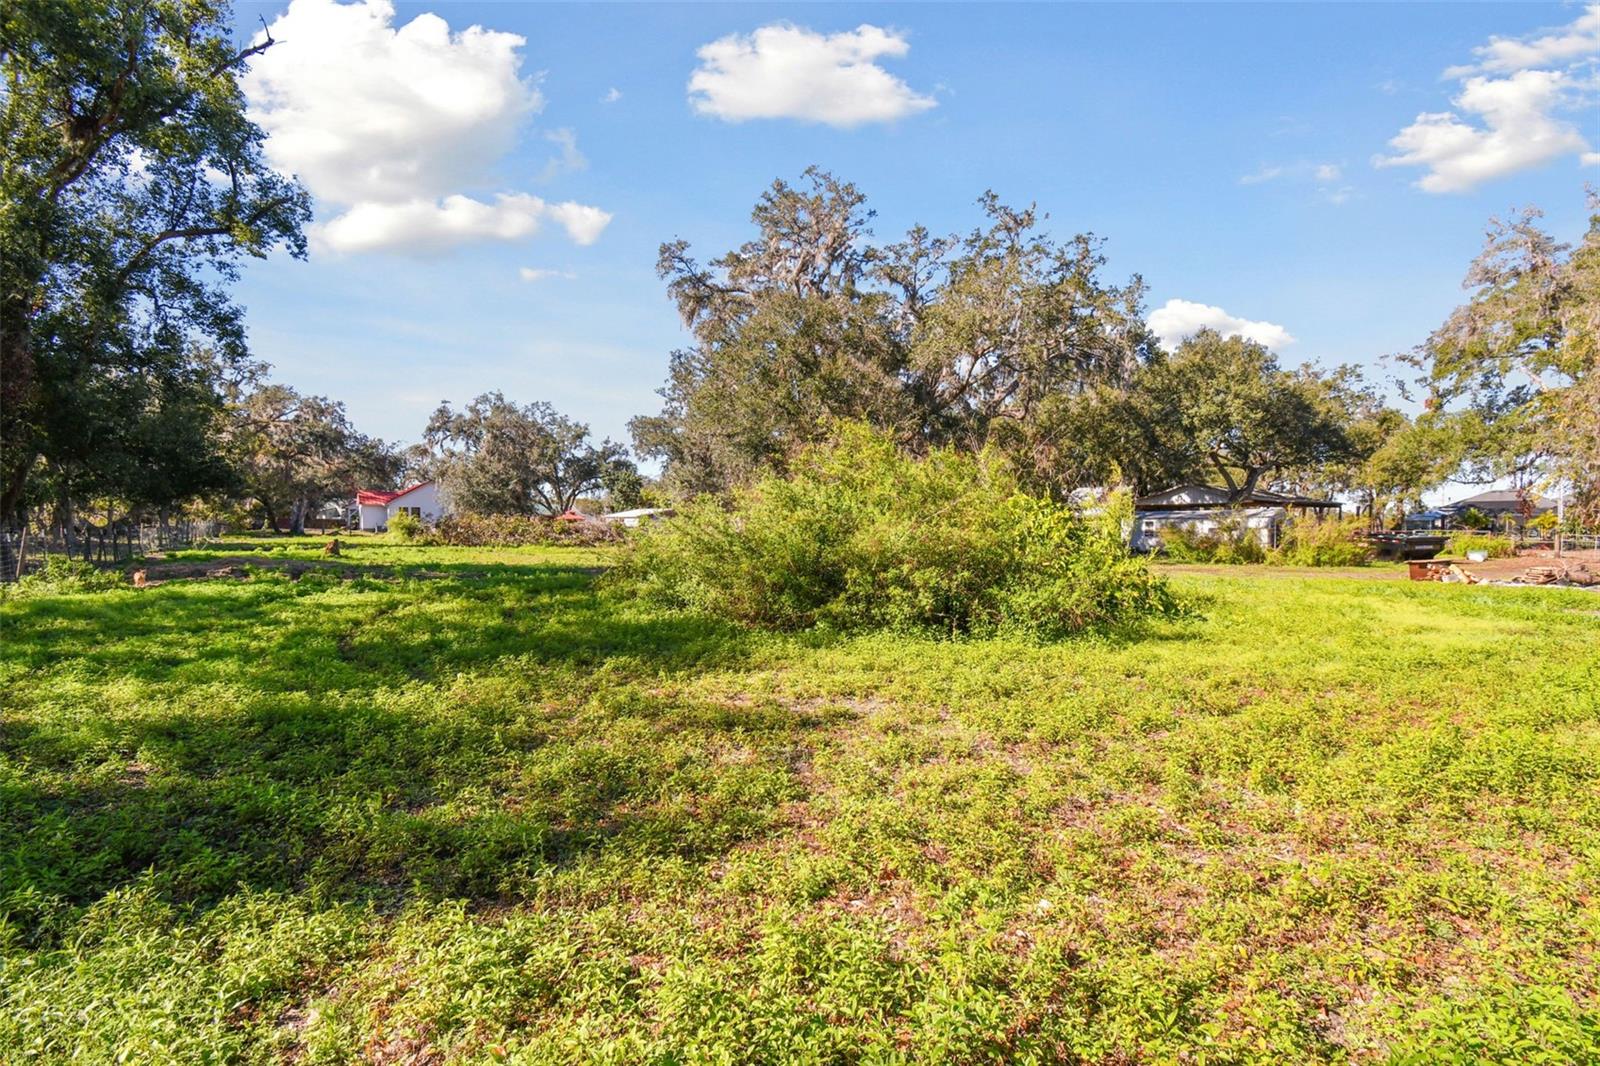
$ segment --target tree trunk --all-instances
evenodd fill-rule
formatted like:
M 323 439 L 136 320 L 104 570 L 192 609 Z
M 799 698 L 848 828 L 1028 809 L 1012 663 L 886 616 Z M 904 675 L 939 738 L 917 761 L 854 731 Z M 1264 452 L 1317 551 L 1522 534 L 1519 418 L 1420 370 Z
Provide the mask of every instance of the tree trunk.
M 1247 468 L 1245 481 L 1239 492 L 1238 499 L 1243 500 L 1254 494 L 1260 479 L 1265 473 L 1264 468 Z
M 296 535 L 305 535 L 305 522 L 307 503 L 304 499 L 297 499 L 292 503 L 290 521 L 290 533 Z
M 76 524 L 72 502 L 68 492 L 64 487 L 58 490 L 57 519 L 61 527 L 67 558 L 74 558 L 77 549 Z

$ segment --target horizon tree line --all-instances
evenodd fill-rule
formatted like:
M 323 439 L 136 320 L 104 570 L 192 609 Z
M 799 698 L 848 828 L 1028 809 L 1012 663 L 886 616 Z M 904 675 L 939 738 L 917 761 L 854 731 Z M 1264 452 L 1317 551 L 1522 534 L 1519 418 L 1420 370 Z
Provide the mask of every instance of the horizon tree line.
M 1492 224 L 1483 253 L 1467 269 L 1468 299 L 1416 349 L 1404 355 L 1424 407 L 1414 419 L 1396 408 L 1353 367 L 1284 366 L 1260 343 L 1203 331 L 1166 351 L 1146 326 L 1143 278 L 1107 279 L 1103 240 L 1090 232 L 1055 239 L 1037 210 L 981 196 L 982 223 L 962 235 L 915 226 L 892 242 L 874 240 L 866 197 L 853 185 L 814 167 L 796 185 L 778 179 L 754 204 L 752 239 L 703 263 L 681 239 L 662 244 L 656 265 L 691 339 L 670 355 L 660 411 L 631 420 L 632 454 L 661 464 L 657 499 L 721 492 L 775 470 L 842 420 L 869 423 L 913 452 L 940 445 L 1005 455 L 1030 491 L 1062 499 L 1078 486 L 1124 484 L 1142 492 L 1191 479 L 1221 483 L 1239 500 L 1264 485 L 1352 495 L 1379 511 L 1447 480 L 1562 486 L 1591 523 L 1600 515 L 1600 200 L 1578 245 L 1558 243 L 1531 209 Z M 50 0 L 19 0 L 7 8 L 0 45 L 7 90 L 0 98 L 0 527 L 47 518 L 70 529 L 87 507 L 130 515 L 249 508 L 266 524 L 297 529 L 329 499 L 410 476 L 440 477 L 467 508 L 528 514 L 562 509 L 595 492 L 636 502 L 647 488 L 626 448 L 539 402 L 486 393 L 457 408 L 443 403 L 408 450 L 359 433 L 341 402 L 265 381 L 229 292 L 243 261 L 281 248 L 303 259 L 312 206 L 305 190 L 264 163 L 262 131 L 248 119 L 237 74 L 275 41 L 236 46 L 222 7 L 106 0 L 64 17 Z

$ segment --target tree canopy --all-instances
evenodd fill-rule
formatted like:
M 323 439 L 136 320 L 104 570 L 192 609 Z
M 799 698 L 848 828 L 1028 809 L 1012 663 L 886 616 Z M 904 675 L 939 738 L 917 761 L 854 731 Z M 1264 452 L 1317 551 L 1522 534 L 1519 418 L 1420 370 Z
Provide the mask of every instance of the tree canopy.
M 174 492 L 218 484 L 218 466 L 195 459 L 220 447 L 215 400 L 204 395 L 215 375 L 240 367 L 248 358 L 240 309 L 226 295 L 242 256 L 261 256 L 276 245 L 302 256 L 309 201 L 300 186 L 272 170 L 262 159 L 262 133 L 248 118 L 236 76 L 250 57 L 273 45 L 270 39 L 244 48 L 231 42 L 227 6 L 206 0 L 13 0 L 0 8 L 0 205 L 0 521 L 15 521 L 25 506 L 47 494 L 69 492 L 119 463 Z
M 326 502 L 352 499 L 359 488 L 381 488 L 397 482 L 402 459 L 382 441 L 358 433 L 350 423 L 343 404 L 320 396 L 303 396 L 289 386 L 265 384 L 241 398 L 234 408 L 231 447 L 245 490 L 260 506 L 267 524 L 274 529 L 286 517 L 292 532 L 304 532 L 306 518 Z
M 726 490 L 766 470 L 782 470 L 797 449 L 821 439 L 837 419 L 864 421 L 914 449 L 949 444 L 974 452 L 994 447 L 1008 456 L 1030 489 L 1058 496 L 1084 484 L 1128 483 L 1143 491 L 1188 479 L 1218 479 L 1241 498 L 1265 479 L 1289 477 L 1322 483 L 1336 466 L 1352 482 L 1357 464 L 1378 447 L 1381 405 L 1352 371 L 1283 370 L 1262 345 L 1205 332 L 1165 354 L 1145 325 L 1141 277 L 1117 285 L 1104 279 L 1103 244 L 1090 233 L 1054 240 L 1035 208 L 1010 208 L 989 192 L 978 201 L 986 222 L 965 236 L 937 236 L 917 226 L 896 243 L 873 244 L 864 196 L 855 187 L 813 167 L 800 188 L 776 181 L 753 209 L 757 237 L 702 267 L 681 240 L 662 245 L 659 270 L 695 342 L 673 355 L 661 413 L 631 423 L 640 453 L 664 460 L 667 486 L 680 495 Z
M 1569 492 L 1590 521 L 1600 521 L 1600 316 L 1600 198 L 1591 193 L 1589 227 L 1576 248 L 1557 241 L 1539 225 L 1540 212 L 1529 208 L 1509 220 L 1492 219 L 1484 248 L 1469 267 L 1464 283 L 1470 297 L 1409 357 L 1423 371 L 1428 410 L 1424 422 L 1452 439 L 1458 479 L 1485 481 L 1507 478 L 1523 489 L 1545 484 Z
M 1086 234 L 1060 244 L 1041 232 L 1037 211 L 1012 209 L 990 193 L 980 200 L 987 223 L 965 236 L 936 236 L 919 226 L 891 245 L 872 244 L 864 195 L 854 186 L 812 167 L 800 188 L 779 180 L 761 196 L 751 216 L 758 236 L 703 267 L 680 240 L 662 245 L 658 268 L 695 342 L 672 355 L 662 412 L 631 423 L 640 454 L 663 459 L 670 486 L 681 494 L 722 490 L 768 469 L 781 469 L 799 448 L 822 439 L 835 419 L 865 421 L 911 447 L 951 443 L 975 450 L 1003 438 L 1019 453 L 1034 444 L 1040 415 L 1061 394 L 1083 394 L 1102 384 L 1123 385 L 1152 348 L 1140 308 L 1143 286 L 1137 276 L 1121 287 L 1103 282 L 1100 241 Z
M 426 440 L 431 452 L 430 475 L 438 478 L 456 508 L 482 514 L 560 514 L 571 508 L 584 494 L 615 485 L 634 502 L 639 486 L 628 474 L 636 474 L 623 446 L 607 439 L 596 445 L 589 441 L 589 427 L 556 412 L 548 403 L 538 402 L 520 406 L 496 392 L 481 395 L 459 410 L 442 403 L 427 425 Z

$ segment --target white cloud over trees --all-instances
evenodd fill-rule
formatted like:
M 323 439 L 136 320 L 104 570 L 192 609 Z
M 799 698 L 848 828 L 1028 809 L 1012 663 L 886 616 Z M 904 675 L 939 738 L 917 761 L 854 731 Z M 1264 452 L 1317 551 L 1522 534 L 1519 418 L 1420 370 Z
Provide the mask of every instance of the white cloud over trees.
M 905 57 L 910 44 L 900 32 L 864 24 L 854 30 L 827 35 L 784 22 L 759 28 L 751 34 L 730 34 L 698 49 L 699 66 L 693 71 L 688 85 L 689 99 L 697 112 L 732 122 L 760 119 L 791 119 L 845 128 L 897 120 L 937 106 L 933 97 L 917 92 L 878 64 L 879 59 Z
M 1237 335 L 1257 342 L 1276 352 L 1296 340 L 1285 327 L 1271 322 L 1250 320 L 1231 314 L 1219 307 L 1181 299 L 1169 299 L 1165 304 L 1148 315 L 1146 322 L 1164 346 L 1170 349 L 1201 330 L 1209 328 L 1225 336 Z
M 1476 62 L 1446 69 L 1443 77 L 1460 81 L 1460 91 L 1452 98 L 1453 110 L 1422 113 L 1388 142 L 1395 153 L 1373 158 L 1378 167 L 1416 166 L 1427 168 L 1415 185 L 1430 193 L 1464 192 L 1486 182 L 1574 155 L 1584 165 L 1600 161 L 1571 115 L 1594 112 L 1597 101 L 1596 57 L 1600 57 L 1600 4 L 1592 4 L 1569 26 L 1525 39 L 1496 37 L 1474 50 Z
M 439 250 L 473 241 L 522 239 L 534 235 L 548 219 L 581 244 L 594 241 L 611 217 L 602 210 L 577 203 L 548 204 L 537 196 L 506 190 L 480 199 L 496 182 L 493 168 L 514 148 L 528 119 L 541 110 L 544 101 L 535 81 L 521 75 L 523 36 L 474 26 L 454 32 L 440 15 L 425 13 L 398 27 L 390 0 L 337 3 L 332 0 L 295 0 L 269 27 L 278 44 L 256 60 L 243 80 L 253 118 L 268 132 L 267 153 L 274 166 L 298 176 L 322 205 L 337 212 L 311 228 L 314 245 L 335 252 Z

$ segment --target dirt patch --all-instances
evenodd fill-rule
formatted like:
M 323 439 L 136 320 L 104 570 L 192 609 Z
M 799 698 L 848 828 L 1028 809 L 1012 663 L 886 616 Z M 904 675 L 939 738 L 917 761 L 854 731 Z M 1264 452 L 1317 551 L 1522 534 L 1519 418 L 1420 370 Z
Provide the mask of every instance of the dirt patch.
M 136 572 L 144 574 L 142 581 L 134 581 L 136 587 L 152 587 L 171 580 L 243 579 L 253 571 L 273 571 L 285 573 L 292 580 L 298 580 L 307 573 L 320 572 L 335 575 L 347 581 L 362 577 L 377 578 L 469 579 L 485 576 L 479 572 L 449 572 L 408 568 L 401 570 L 381 565 L 354 565 L 346 562 L 272 558 L 256 556 L 231 556 L 202 561 L 164 561 L 153 558 L 128 571 L 131 580 Z
M 1409 573 L 1404 565 L 1383 563 L 1367 567 L 1291 567 L 1260 564 L 1231 565 L 1221 564 L 1185 564 L 1156 562 L 1153 567 L 1161 574 L 1199 574 L 1212 576 L 1261 577 L 1284 579 L 1315 578 L 1336 578 L 1385 581 L 1406 580 Z
M 145 575 L 143 585 L 148 588 L 170 580 L 245 578 L 252 571 L 268 570 L 286 572 L 294 581 L 312 570 L 335 573 L 347 580 L 360 576 L 391 576 L 389 568 L 365 567 L 352 567 L 346 564 L 305 560 L 270 559 L 248 556 L 231 556 L 204 561 L 166 561 L 150 560 L 137 567 Z
M 1335 578 L 1380 581 L 1409 580 L 1408 565 L 1401 563 L 1380 563 L 1364 567 L 1281 567 L 1262 564 L 1238 565 L 1158 563 L 1154 567 L 1162 574 L 1200 574 L 1214 576 L 1289 578 Z M 1523 550 L 1514 558 L 1485 560 L 1482 564 L 1457 559 L 1460 568 L 1481 581 L 1500 582 L 1521 578 L 1527 569 L 1534 566 L 1556 566 L 1575 567 L 1583 563 L 1592 572 L 1600 573 L 1600 550 L 1565 551 L 1558 561 L 1551 549 Z

